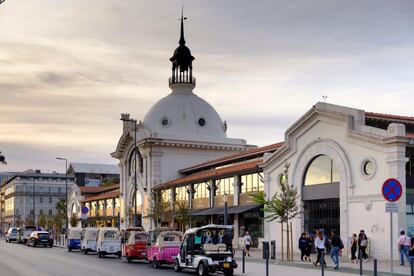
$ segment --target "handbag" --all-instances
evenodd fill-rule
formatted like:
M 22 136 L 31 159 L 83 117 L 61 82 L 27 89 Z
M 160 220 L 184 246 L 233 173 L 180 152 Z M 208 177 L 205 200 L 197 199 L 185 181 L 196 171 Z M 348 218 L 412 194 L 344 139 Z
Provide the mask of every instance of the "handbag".
M 406 236 L 402 244 L 399 245 L 399 248 L 401 252 L 404 248 L 404 244 L 407 238 Z

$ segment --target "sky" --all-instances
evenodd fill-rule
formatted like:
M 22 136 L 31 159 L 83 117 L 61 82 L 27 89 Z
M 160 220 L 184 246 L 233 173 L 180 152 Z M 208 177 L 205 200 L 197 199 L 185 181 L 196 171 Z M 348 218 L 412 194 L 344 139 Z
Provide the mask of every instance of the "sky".
M 196 59 L 193 64 L 193 73 L 197 80 L 196 94 L 208 101 L 228 124 L 228 137 L 245 138 L 248 143 L 262 146 L 283 140 L 285 130 L 325 95 L 328 102 L 375 112 L 414 116 L 414 1 L 367 0 L 363 1 L 335 0 L 270 1 L 230 0 L 186 0 L 184 4 L 186 42 Z M 178 44 L 179 34 L 179 22 L 182 0 L 70 0 L 6 0 L 0 7 L 0 148 L 9 163 L 5 166 L 0 164 L 0 171 L 21 171 L 27 169 L 40 169 L 44 171 L 64 171 L 64 163 L 54 159 L 58 156 L 69 158 L 69 162 L 93 162 L 109 164 L 118 163 L 109 154 L 114 151 L 122 131 L 120 113 L 130 113 L 133 118 L 142 119 L 153 104 L 170 92 L 167 84 L 171 68 L 169 60 Z

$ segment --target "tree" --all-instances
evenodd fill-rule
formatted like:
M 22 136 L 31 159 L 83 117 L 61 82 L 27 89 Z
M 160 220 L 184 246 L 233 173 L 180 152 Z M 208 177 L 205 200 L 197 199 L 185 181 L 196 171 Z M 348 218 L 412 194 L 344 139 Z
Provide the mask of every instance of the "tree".
M 47 216 L 47 227 L 48 229 L 53 228 L 54 224 L 54 220 L 53 216 Z
M 179 223 L 181 229 L 178 229 L 184 232 L 191 221 L 191 217 L 189 214 L 189 207 L 187 202 L 183 201 L 176 201 L 174 205 L 173 218 L 177 223 Z
M 33 216 L 30 215 L 26 217 L 24 223 L 26 225 L 34 225 L 34 221 Z
M 56 203 L 55 208 L 56 208 L 58 213 L 62 214 L 66 214 L 66 200 L 62 198 Z
M 42 212 L 38 217 L 38 225 L 44 229 L 45 229 L 47 224 L 46 217 Z
M 291 228 L 289 224 L 292 220 L 300 214 L 300 209 L 297 203 L 298 199 L 298 195 L 297 190 L 294 186 L 289 184 L 288 177 L 289 163 L 284 163 L 283 179 L 285 180 L 280 182 L 280 191 L 276 192 L 270 199 L 267 199 L 265 194 L 262 191 L 252 195 L 254 201 L 259 204 L 264 205 L 263 210 L 265 213 L 264 219 L 268 221 L 275 221 L 281 223 L 282 243 L 283 247 L 283 225 L 286 224 L 287 239 L 287 243 L 286 252 L 289 260 L 293 259 L 292 249 L 290 245 L 291 243 L 290 234 L 291 236 Z M 282 253 L 282 259 L 283 257 L 283 251 Z
M 150 205 L 148 209 L 146 217 L 153 219 L 154 222 L 157 227 L 161 225 L 159 224 L 166 223 L 171 223 L 172 219 L 172 212 L 171 207 L 169 202 L 163 199 L 161 195 L 156 193 L 151 193 Z
M 78 224 L 78 218 L 76 214 L 74 213 L 73 212 L 70 218 L 70 223 L 71 227 L 76 227 Z

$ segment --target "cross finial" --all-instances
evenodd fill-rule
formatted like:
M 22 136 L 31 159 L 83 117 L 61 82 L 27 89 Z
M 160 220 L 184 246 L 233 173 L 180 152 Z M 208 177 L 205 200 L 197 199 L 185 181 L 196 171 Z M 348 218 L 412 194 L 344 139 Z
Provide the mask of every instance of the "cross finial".
M 181 22 L 181 30 L 179 44 L 181 45 L 185 45 L 186 42 L 184 38 L 184 23 L 182 22 L 188 18 L 183 16 L 183 6 L 182 4 L 182 9 L 181 20 L 180 18 Z
M 328 97 L 329 96 L 323 95 L 322 96 L 322 97 L 324 101 L 324 103 L 325 103 Z

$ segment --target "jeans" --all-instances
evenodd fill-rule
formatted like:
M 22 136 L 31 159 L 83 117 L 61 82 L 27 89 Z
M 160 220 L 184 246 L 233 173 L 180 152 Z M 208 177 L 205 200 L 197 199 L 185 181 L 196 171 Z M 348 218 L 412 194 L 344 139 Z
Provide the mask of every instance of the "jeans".
M 404 254 L 406 258 L 411 264 L 411 258 L 409 256 L 410 246 L 405 246 L 401 249 L 400 250 L 400 264 L 404 264 Z
M 334 266 L 339 266 L 339 249 L 340 251 L 339 247 L 332 247 L 330 255 L 334 264 L 336 265 Z

